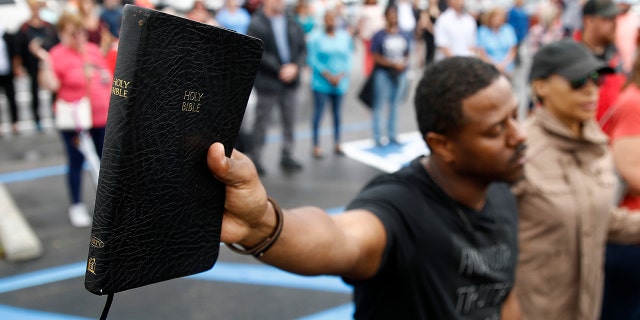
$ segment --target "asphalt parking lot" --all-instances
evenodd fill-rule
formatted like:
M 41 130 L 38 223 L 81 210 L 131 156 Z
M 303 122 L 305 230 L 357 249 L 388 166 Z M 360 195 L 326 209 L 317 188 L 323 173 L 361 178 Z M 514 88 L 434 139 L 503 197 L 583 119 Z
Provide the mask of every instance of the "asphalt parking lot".
M 17 136 L 8 134 L 8 123 L 0 126 L 4 133 L 0 141 L 0 180 L 42 244 L 44 253 L 37 259 L 19 262 L 0 261 L 0 319 L 23 320 L 57 319 L 61 320 L 94 319 L 98 317 L 106 299 L 85 291 L 83 284 L 90 230 L 73 228 L 67 217 L 68 199 L 65 181 L 65 160 L 61 141 L 50 122 L 50 111 L 43 106 L 46 131 L 37 134 L 28 119 L 30 115 L 24 91 L 20 95 L 22 117 L 27 120 L 20 123 L 22 133 Z M 108 319 L 346 319 L 352 316 L 351 288 L 343 283 L 340 278 L 331 276 L 303 277 L 283 272 L 245 256 L 240 256 L 222 247 L 217 263 L 212 270 L 195 276 L 172 280 L 116 294 Z M 295 155 L 304 165 L 303 172 L 287 173 L 279 170 L 280 130 L 276 120 L 270 129 L 264 164 L 268 172 L 263 181 L 270 195 L 285 208 L 311 204 L 327 209 L 331 213 L 339 212 L 368 180 L 385 170 L 384 164 L 399 161 L 397 152 L 409 152 L 413 145 L 402 150 L 388 150 L 367 162 L 368 153 L 377 153 L 370 146 L 370 114 L 354 97 L 363 80 L 357 68 L 353 70 L 352 91 L 347 95 L 343 108 L 343 140 L 350 151 L 348 156 L 336 156 L 329 152 L 323 160 L 311 158 L 311 93 L 307 85 L 301 88 L 297 118 Z M 402 133 L 414 132 L 416 128 L 412 106 L 410 97 L 399 110 L 399 127 Z M 96 191 L 86 171 L 83 181 L 83 199 L 91 209 Z M 323 121 L 322 144 L 326 151 L 331 150 L 331 121 L 327 112 Z M 0 110 L 6 122 L 6 102 L 0 97 Z

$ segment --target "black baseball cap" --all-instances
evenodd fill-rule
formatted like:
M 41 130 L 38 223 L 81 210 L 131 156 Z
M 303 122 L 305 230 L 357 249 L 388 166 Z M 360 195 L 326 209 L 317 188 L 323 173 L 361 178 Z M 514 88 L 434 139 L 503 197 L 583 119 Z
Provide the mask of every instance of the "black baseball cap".
M 529 76 L 530 81 L 537 79 L 546 78 L 554 74 L 559 75 L 571 81 L 577 80 L 586 76 L 595 71 L 599 73 L 611 73 L 615 71 L 606 64 L 606 63 L 598 59 L 581 44 L 569 39 L 559 41 L 548 44 L 539 49 L 534 56 Z
M 616 16 L 621 12 L 617 5 L 611 0 L 590 0 L 585 3 L 582 10 L 583 16 L 593 15 L 608 18 L 612 18 Z

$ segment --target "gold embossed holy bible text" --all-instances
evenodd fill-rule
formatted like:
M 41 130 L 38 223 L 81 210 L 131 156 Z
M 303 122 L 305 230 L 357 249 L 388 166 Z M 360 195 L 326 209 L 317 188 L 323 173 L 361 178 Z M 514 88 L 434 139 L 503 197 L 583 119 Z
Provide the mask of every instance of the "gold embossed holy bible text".
M 223 142 L 229 156 L 235 142 L 262 54 L 262 42 L 254 38 L 156 11 L 127 5 L 124 10 L 119 49 L 114 77 L 91 235 L 85 280 L 85 288 L 96 295 L 109 294 L 166 280 L 198 273 L 212 268 L 218 256 L 220 231 L 225 198 L 225 187 L 210 174 L 206 161 L 207 148 L 214 142 Z

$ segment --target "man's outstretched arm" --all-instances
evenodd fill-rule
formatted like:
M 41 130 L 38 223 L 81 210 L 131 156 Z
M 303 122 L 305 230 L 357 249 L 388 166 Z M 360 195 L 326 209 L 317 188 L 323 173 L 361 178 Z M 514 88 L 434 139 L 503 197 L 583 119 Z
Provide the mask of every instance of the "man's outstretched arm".
M 340 214 L 330 216 L 320 208 L 308 206 L 289 210 L 283 210 L 283 232 L 260 260 L 287 271 L 305 275 L 330 274 L 340 275 L 357 280 L 370 278 L 377 272 L 386 243 L 386 232 L 380 220 L 370 212 L 363 210 L 353 210 Z M 221 236 L 221 242 L 238 244 L 248 249 L 259 244 L 273 233 L 277 223 L 275 208 L 267 199 L 267 192 L 258 177 L 255 167 L 249 158 L 235 149 L 230 158 L 225 157 L 223 144 L 215 143 L 210 148 L 207 157 L 209 169 L 216 178 L 226 184 L 226 197 Z

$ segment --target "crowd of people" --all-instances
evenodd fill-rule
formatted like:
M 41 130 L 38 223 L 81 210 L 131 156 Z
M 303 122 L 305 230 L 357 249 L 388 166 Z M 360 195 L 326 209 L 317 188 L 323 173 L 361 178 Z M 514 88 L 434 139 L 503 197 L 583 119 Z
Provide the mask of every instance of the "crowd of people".
M 367 15 L 383 13 L 385 25 L 363 37 L 365 75 L 373 78 L 373 138 L 378 148 L 395 140 L 394 113 L 407 71 L 414 67 L 409 59 L 424 39 L 424 63 L 429 65 L 416 89 L 415 104 L 418 125 L 430 152 L 396 173 L 379 176 L 366 185 L 341 215 L 328 216 L 319 208 L 309 207 L 281 210 L 257 178 L 264 172 L 253 170 L 252 157 L 237 153 L 226 159 L 218 143 L 210 148 L 209 163 L 212 173 L 228 185 L 227 195 L 234 203 L 226 208 L 222 240 L 276 267 L 302 274 L 337 274 L 354 286 L 355 318 L 461 319 L 637 319 L 640 288 L 635 270 L 640 239 L 640 207 L 632 203 L 638 199 L 638 155 L 634 152 L 640 136 L 634 72 L 624 68 L 625 59 L 637 60 L 617 49 L 616 41 L 637 45 L 637 22 L 621 36 L 616 28 L 617 20 L 633 19 L 629 4 L 605 0 L 591 0 L 580 3 L 547 2 L 540 10 L 539 23 L 532 26 L 520 0 L 511 9 L 486 7 L 482 12 L 467 12 L 463 0 L 449 0 L 446 7 L 413 13 L 414 23 L 407 23 L 406 2 L 398 1 L 382 9 L 368 0 L 362 23 L 382 20 Z M 531 110 L 524 124 L 517 123 L 518 102 L 510 80 L 523 52 L 533 55 L 528 77 L 531 88 Z M 309 60 L 315 79 L 323 78 L 331 84 L 337 79 L 322 66 L 316 69 L 317 60 Z M 388 102 L 390 108 L 385 142 L 379 129 L 381 108 Z M 581 15 L 578 25 L 568 17 L 578 3 Z M 333 27 L 333 15 L 325 23 Z M 347 29 L 356 37 L 359 29 Z
M 399 318 L 414 319 L 640 319 L 640 247 L 640 101 L 640 55 L 637 51 L 640 25 L 629 0 L 547 0 L 531 14 L 523 0 L 514 1 L 512 7 L 497 7 L 490 1 L 475 1 L 472 7 L 465 0 L 429 1 L 424 9 L 418 1 L 396 0 L 382 5 L 376 0 L 365 0 L 354 14 L 341 1 L 301 0 L 289 9 L 284 0 L 245 1 L 228 0 L 215 12 L 199 1 L 183 16 L 262 39 L 265 50 L 255 82 L 256 108 L 249 134 L 241 138 L 242 148 L 227 159 L 220 144 L 211 145 L 207 160 L 212 174 L 227 185 L 227 203 L 221 238 L 239 252 L 243 250 L 272 265 L 300 274 L 336 274 L 353 286 L 357 319 Z M 425 69 L 415 92 L 416 121 L 431 155 L 419 157 L 396 173 L 379 176 L 370 181 L 341 214 L 330 216 L 317 207 L 281 210 L 259 180 L 269 170 L 262 161 L 266 134 L 274 109 L 278 106 L 283 137 L 279 167 L 288 172 L 304 169 L 295 156 L 294 137 L 299 88 L 308 84 L 313 94 L 312 131 L 312 158 L 325 158 L 319 132 L 326 105 L 330 103 L 333 121 L 333 153 L 341 156 L 341 109 L 346 92 L 357 90 L 350 78 L 355 63 L 361 63 L 362 77 L 372 78 L 372 136 L 376 149 L 397 144 L 397 106 L 406 99 L 410 72 Z M 52 93 L 53 107 L 87 98 L 92 109 L 92 127 L 88 129 L 100 155 L 106 121 L 123 1 L 105 0 L 99 5 L 93 0 L 69 1 L 54 25 L 40 16 L 44 1 L 28 0 L 32 14 L 15 35 L 5 34 L 0 44 L 0 82 L 9 103 L 11 132 L 19 134 L 13 77 L 30 77 L 31 105 L 36 130 L 41 131 L 38 92 L 44 88 Z M 87 227 L 92 221 L 80 197 L 80 178 L 84 156 L 78 146 L 79 130 L 59 127 L 69 164 L 70 220 L 75 227 Z M 513 89 L 514 71 L 527 57 L 530 109 L 524 123 L 518 122 L 518 98 Z M 362 61 L 353 59 L 357 48 L 362 49 Z M 150 1 L 134 2 L 152 8 Z M 302 81 L 306 69 L 311 80 Z M 157 8 L 179 14 L 169 7 Z

